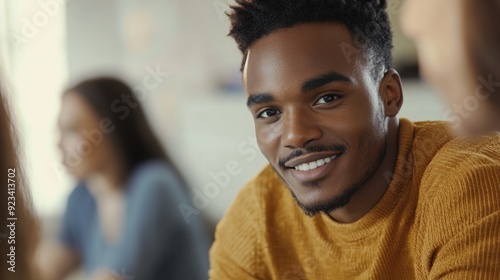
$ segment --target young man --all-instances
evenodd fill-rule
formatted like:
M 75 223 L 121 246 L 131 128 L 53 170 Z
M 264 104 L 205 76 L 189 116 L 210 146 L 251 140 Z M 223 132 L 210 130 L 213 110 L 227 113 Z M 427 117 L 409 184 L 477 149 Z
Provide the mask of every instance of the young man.
M 239 0 L 230 15 L 232 23 L 231 36 L 235 38 L 244 56 L 242 68 L 248 107 L 254 118 L 259 147 L 271 165 L 243 188 L 217 229 L 215 242 L 211 250 L 210 279 L 496 279 L 500 274 L 500 137 L 494 136 L 465 140 L 455 139 L 444 122 L 413 122 L 396 118 L 404 99 L 399 75 L 391 66 L 391 31 L 385 1 L 350 0 Z

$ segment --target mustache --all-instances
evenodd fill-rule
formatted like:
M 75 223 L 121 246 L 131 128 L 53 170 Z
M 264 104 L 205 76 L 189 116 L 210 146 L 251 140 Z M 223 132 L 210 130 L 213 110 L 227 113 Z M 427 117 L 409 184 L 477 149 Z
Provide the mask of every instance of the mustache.
M 341 153 L 345 152 L 348 148 L 344 145 L 336 144 L 328 146 L 313 146 L 303 149 L 297 149 L 293 151 L 286 157 L 279 160 L 279 165 L 284 168 L 286 168 L 285 163 L 295 158 L 305 155 L 309 153 L 318 152 L 328 152 Z

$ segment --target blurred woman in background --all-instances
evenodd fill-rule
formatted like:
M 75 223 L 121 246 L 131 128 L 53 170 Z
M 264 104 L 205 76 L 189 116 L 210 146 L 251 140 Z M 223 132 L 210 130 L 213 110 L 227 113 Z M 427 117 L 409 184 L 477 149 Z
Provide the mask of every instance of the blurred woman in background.
M 452 126 L 460 133 L 472 135 L 486 133 L 493 131 L 500 131 L 500 1 L 492 0 L 475 1 L 471 0 L 406 0 L 402 18 L 402 26 L 405 33 L 415 40 L 419 53 L 421 72 L 425 79 L 439 89 L 450 105 L 445 117 L 452 122 Z
M 148 124 L 143 110 L 129 87 L 121 81 L 111 78 L 99 78 L 85 81 L 64 92 L 59 120 L 60 136 L 59 147 L 63 154 L 63 162 L 69 171 L 79 182 L 69 198 L 63 221 L 59 242 L 47 249 L 42 267 L 45 280 L 62 279 L 82 263 L 88 279 L 126 279 L 130 276 L 137 280 L 176 279 L 207 279 L 209 243 L 201 217 L 193 217 L 187 222 L 178 207 L 183 203 L 188 205 L 187 189 L 179 173 L 164 152 Z
M 0 203 L 0 279 L 5 280 L 15 279 L 24 280 L 37 279 L 34 261 L 34 253 L 39 237 L 39 230 L 37 220 L 34 213 L 29 189 L 24 179 L 24 172 L 18 157 L 19 147 L 19 143 L 15 133 L 15 127 L 12 122 L 10 111 L 6 98 L 2 92 L 0 87 L 0 170 L 1 174 Z M 7 220 L 7 218 L 17 218 L 17 220 Z M 12 210 L 8 212 L 9 206 L 13 206 Z M 16 225 L 8 227 L 12 222 Z

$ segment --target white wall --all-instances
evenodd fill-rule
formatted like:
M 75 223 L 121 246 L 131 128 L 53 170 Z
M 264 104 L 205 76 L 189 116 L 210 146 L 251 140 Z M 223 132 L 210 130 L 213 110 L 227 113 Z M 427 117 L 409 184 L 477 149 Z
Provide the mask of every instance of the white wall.
M 28 169 L 28 176 L 36 206 L 41 215 L 49 215 L 53 213 L 59 213 L 64 204 L 64 198 L 70 189 L 66 187 L 72 182 L 68 177 L 63 175 L 59 176 L 59 155 L 56 151 L 56 118 L 59 107 L 59 96 L 63 86 L 67 83 L 67 78 L 65 32 L 65 6 L 55 1 L 7 1 L 2 1 L 4 15 L 1 19 L 4 30 L 1 48 L 3 55 L 9 58 L 2 67 L 6 70 L 4 74 L 10 85 L 9 91 L 17 118 L 17 123 L 23 144 L 22 148 L 25 153 L 25 164 Z

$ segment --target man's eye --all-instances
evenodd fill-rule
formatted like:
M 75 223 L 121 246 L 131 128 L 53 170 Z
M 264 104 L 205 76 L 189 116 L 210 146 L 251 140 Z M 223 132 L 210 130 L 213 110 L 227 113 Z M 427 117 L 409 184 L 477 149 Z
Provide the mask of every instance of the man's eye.
M 324 104 L 332 102 L 338 99 L 340 97 L 337 95 L 330 94 L 322 97 L 318 100 L 316 104 Z
M 267 109 L 263 111 L 256 117 L 261 118 L 269 118 L 277 115 L 278 113 L 279 115 L 279 111 L 275 109 Z

